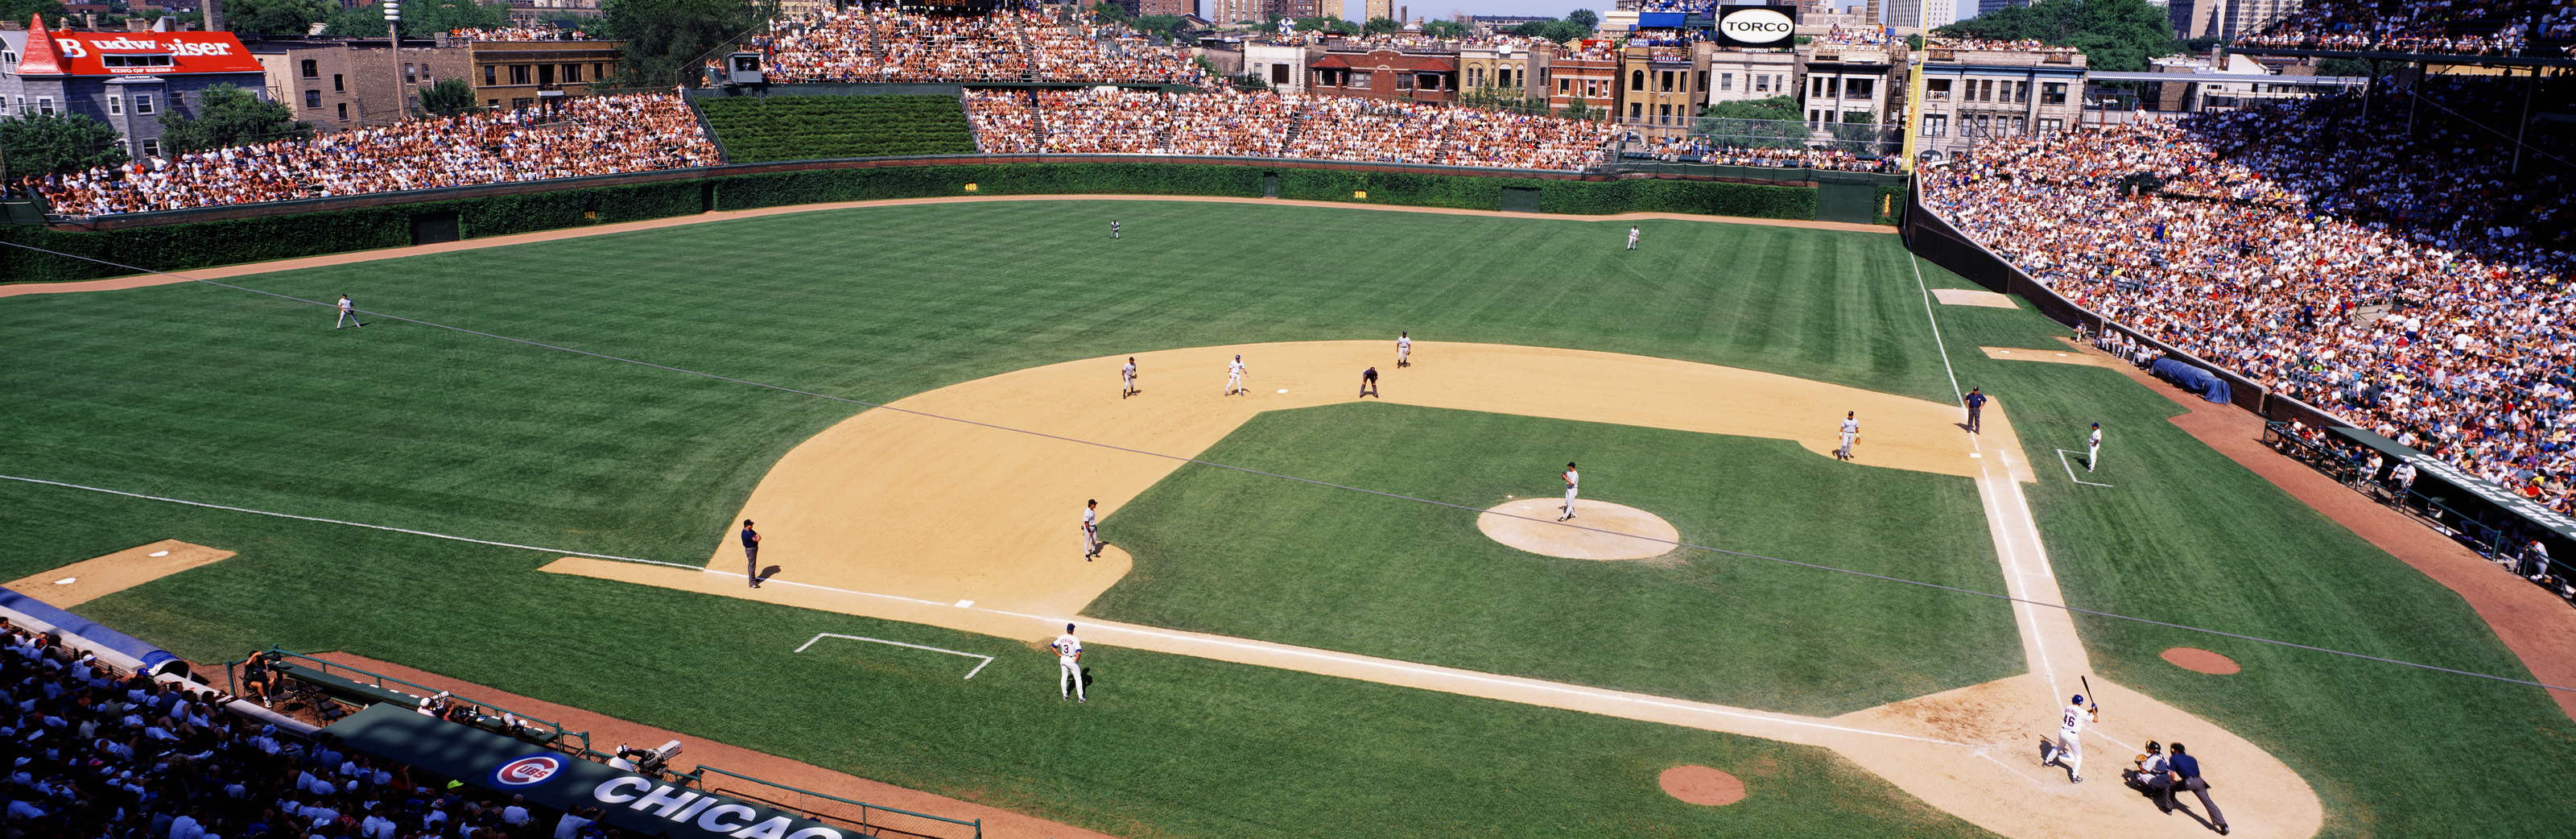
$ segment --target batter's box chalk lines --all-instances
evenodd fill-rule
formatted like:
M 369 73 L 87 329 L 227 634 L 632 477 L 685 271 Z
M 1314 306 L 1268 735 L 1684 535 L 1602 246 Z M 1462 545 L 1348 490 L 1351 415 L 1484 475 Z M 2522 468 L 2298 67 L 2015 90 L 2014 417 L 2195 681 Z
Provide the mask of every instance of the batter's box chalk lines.
M 2068 476 L 2074 483 L 2105 487 L 2111 487 L 2112 485 L 2084 480 L 2076 476 L 2071 467 L 2071 461 L 2067 460 L 2067 455 L 2072 453 L 2068 450 L 2057 449 L 2062 465 L 2065 469 Z
M 793 652 L 801 653 L 824 638 L 838 638 L 877 643 L 949 654 L 981 659 L 980 663 L 963 678 L 972 679 L 982 669 L 994 660 L 993 656 L 976 654 L 921 645 L 860 636 L 829 633 L 819 633 Z

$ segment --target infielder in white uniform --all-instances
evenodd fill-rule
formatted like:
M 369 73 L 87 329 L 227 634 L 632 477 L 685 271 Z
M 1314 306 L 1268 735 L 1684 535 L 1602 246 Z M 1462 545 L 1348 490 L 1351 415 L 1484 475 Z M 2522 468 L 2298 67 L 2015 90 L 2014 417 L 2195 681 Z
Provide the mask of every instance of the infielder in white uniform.
M 2043 761 L 2043 767 L 2053 763 L 2065 767 L 2074 783 L 2081 783 L 2083 779 L 2080 774 L 2082 759 L 2081 747 L 2078 735 L 2083 724 L 2088 721 L 2098 721 L 2098 706 L 2087 709 L 2083 696 L 2079 694 L 2071 697 L 2070 702 L 2061 712 L 2061 727 L 2053 754 Z
M 1131 357 L 1122 369 L 1122 400 L 1136 392 L 1136 381 L 1138 373 L 1138 366 L 1134 357 Z
M 1840 447 L 1837 453 L 1839 459 L 1847 461 L 1852 458 L 1852 448 L 1858 433 L 1858 424 L 1856 420 L 1856 412 L 1847 412 L 1847 418 L 1840 423 Z
M 1249 393 L 1243 389 L 1242 380 L 1248 369 L 1238 353 L 1230 364 L 1225 395 L 1233 395 L 1239 392 Z
M 1411 344 L 1408 333 L 1401 331 L 1397 344 L 1398 356 L 1397 367 L 1401 368 L 1409 366 L 1409 356 Z
M 337 302 L 339 317 L 335 329 L 344 328 L 351 323 L 355 323 L 359 328 L 364 326 L 363 322 L 359 322 L 350 297 L 344 293 Z
M 2098 465 L 2098 456 L 2101 445 L 2102 435 L 2099 423 L 2093 423 L 2088 443 L 2089 448 L 2088 455 L 2088 473 L 2093 472 Z
M 1080 527 L 1083 535 L 1084 557 L 1086 561 L 1091 561 L 1097 554 L 1100 549 L 1100 543 L 1097 538 L 1096 529 L 1097 503 L 1096 499 L 1088 500 L 1081 516 Z
M 1066 698 L 1074 698 L 1079 702 L 1087 702 L 1078 661 L 1082 650 L 1080 642 L 1074 634 L 1075 625 L 1068 623 L 1066 631 L 1049 645 L 1059 654 L 1061 676 L 1060 681 L 1060 693 Z
M 1578 493 L 1579 479 L 1575 463 L 1569 462 L 1560 477 L 1565 485 L 1565 492 L 1563 510 L 1563 515 L 1557 520 L 1561 522 L 1576 517 L 1572 505 Z

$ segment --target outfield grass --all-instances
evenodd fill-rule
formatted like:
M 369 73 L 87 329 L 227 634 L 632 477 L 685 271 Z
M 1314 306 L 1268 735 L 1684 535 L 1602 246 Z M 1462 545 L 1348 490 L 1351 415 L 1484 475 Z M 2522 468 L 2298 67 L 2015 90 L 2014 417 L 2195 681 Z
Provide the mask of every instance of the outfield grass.
M 204 661 L 260 645 L 347 650 L 862 774 L 1134 836 L 1294 835 L 1353 824 L 1387 835 L 1553 835 L 1595 824 L 1656 832 L 1831 836 L 1977 833 L 1812 749 L 1229 665 L 1107 651 L 1099 728 L 1053 720 L 1047 668 L 998 668 L 957 691 L 1011 685 L 1007 700 L 928 695 L 832 674 L 785 652 L 821 630 L 950 646 L 991 639 L 535 572 L 548 555 L 0 481 L 12 523 L 0 537 L 0 573 L 24 574 L 166 537 L 240 550 L 236 558 L 94 602 L 85 613 Z M 1903 264 L 1891 238 L 1765 227 L 1647 223 L 1654 247 L 1629 255 L 1615 223 L 1370 213 L 1317 208 L 1075 201 L 926 206 L 796 215 L 244 278 L 233 282 L 324 301 L 350 291 L 362 308 L 871 401 L 1071 357 L 1248 341 L 1391 337 L 1583 347 L 1710 361 L 1739 355 L 1816 378 L 1925 395 L 1946 386 L 1920 339 L 1884 322 L 1905 307 L 1861 292 L 1866 277 Z M 334 332 L 328 310 L 204 285 L 0 299 L 0 335 L 19 353 L 0 375 L 12 433 L 0 438 L 0 473 L 571 550 L 693 563 L 709 554 L 754 482 L 784 450 L 852 412 L 852 406 L 386 320 Z M 1685 761 L 1777 779 L 1780 807 L 1687 808 L 1652 789 L 1652 773 Z M 1779 266 L 1804 272 L 1782 290 Z M 1127 236 L 1104 237 L 1113 212 Z
M 1662 561 L 1603 562 L 1546 557 L 1503 546 L 1480 533 L 1472 513 L 1274 479 L 1206 465 L 1186 465 L 1104 521 L 1101 533 L 1135 557 L 1135 569 L 1088 610 L 1106 618 L 1776 711 L 1829 716 L 2014 675 L 2027 670 L 2008 604 L 1706 551 L 1686 550 Z M 1965 478 L 1839 463 L 1785 441 L 1377 403 L 1355 403 L 1257 415 L 1200 459 L 1480 508 L 1518 496 L 1554 495 L 1549 468 L 1570 459 L 1584 464 L 1585 498 L 1636 506 L 1666 518 L 1686 542 L 1996 592 L 2003 582 L 1973 484 Z
M 0 481 L 0 572 L 14 577 L 167 537 L 241 551 L 238 557 L 99 600 L 83 612 L 202 661 L 270 642 L 372 656 L 854 772 L 1131 835 L 1231 837 L 1350 831 L 1416 836 L 1598 834 L 1897 836 L 1973 833 L 1815 752 L 1735 738 L 1186 659 L 1104 650 L 1099 721 L 1059 716 L 1042 656 L 1008 648 L 988 676 L 939 688 L 908 666 L 784 652 L 823 630 L 963 648 L 993 639 L 537 572 L 551 555 Z M 1618 223 L 1227 204 L 1072 201 L 922 206 L 794 215 L 246 278 L 236 282 L 322 300 L 350 291 L 364 308 L 857 398 L 884 400 L 994 373 L 1068 359 L 1238 341 L 1420 338 L 1557 346 L 1725 364 L 1938 400 L 1951 395 L 1911 272 L 1893 236 L 1647 221 L 1647 250 L 1625 253 Z M 389 321 L 334 333 L 328 311 L 212 286 L 0 299 L 2 473 L 559 548 L 694 563 L 711 553 L 755 480 L 786 448 L 851 413 L 849 406 Z M 2000 395 L 2036 459 L 2098 418 L 2113 430 L 2100 494 L 2046 479 L 2031 495 L 2069 598 L 2086 605 L 2490 672 L 2520 669 L 2457 599 L 2160 423 L 2174 408 L 2104 370 L 1980 360 L 1972 350 L 1952 355 L 1965 381 Z M 2329 836 L 2561 834 L 2576 755 L 2570 723 L 2532 689 L 2082 619 L 2098 667 L 2274 749 L 2326 796 Z M 1653 769 L 1686 759 L 1778 781 L 1733 807 L 1695 810 L 1637 790 Z M 2046 325 L 2028 313 L 1941 306 L 1951 346 L 2038 346 Z M 2176 643 L 2221 650 L 2249 666 L 2237 677 L 2190 675 L 2153 658 Z M 2227 807 L 2261 806 L 2219 778 Z
M 1944 306 L 1941 321 L 1951 341 L 1963 386 L 1981 386 L 2008 407 L 2042 481 L 2028 492 L 2064 594 L 2074 606 L 2521 679 L 2532 676 L 2457 595 L 2304 505 L 2166 421 L 2187 410 L 2107 369 L 1986 359 L 1973 346 L 2051 347 L 2064 331 L 2026 314 Z M 2565 781 L 2576 766 L 2576 724 L 2539 689 L 2080 614 L 2076 620 L 2098 672 L 2208 718 L 2270 750 L 2313 784 L 2325 804 L 2328 836 L 2564 836 L 2576 797 Z M 2057 467 L 2055 449 L 2080 450 L 2089 424 L 2105 427 L 2103 466 L 2088 478 L 2112 487 L 2076 486 Z M 2240 662 L 2244 672 L 2222 677 L 2181 670 L 2157 657 L 2176 645 L 2216 650 Z M 2225 765 L 2208 766 L 2222 810 L 2259 807 L 2263 790 L 2227 787 Z

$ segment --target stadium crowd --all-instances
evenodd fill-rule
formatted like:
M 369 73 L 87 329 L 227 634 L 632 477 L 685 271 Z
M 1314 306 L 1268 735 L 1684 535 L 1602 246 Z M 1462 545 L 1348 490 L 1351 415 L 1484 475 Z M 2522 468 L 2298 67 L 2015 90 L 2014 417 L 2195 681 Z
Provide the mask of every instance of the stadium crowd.
M 2223 152 L 2253 118 L 2295 122 L 2306 103 L 2291 103 L 2266 116 L 2223 115 L 2176 122 L 2134 122 L 2098 130 L 2004 139 L 1981 149 L 1975 160 L 1926 174 L 1926 201 L 1983 243 L 2078 304 L 2300 400 L 2334 412 L 2560 512 L 2576 512 L 2567 481 L 2576 464 L 2576 328 L 2571 328 L 2568 254 L 2525 245 L 2475 252 L 2390 222 L 2348 220 L 2310 210 L 2318 185 L 2352 195 L 2379 184 L 2286 182 Z
M 2562 55 L 2564 43 L 2576 37 L 2576 5 L 2560 0 L 2403 0 L 2394 3 L 2375 0 L 2323 0 L 2304 4 L 2264 31 L 2239 38 L 2240 46 L 2467 55 L 2529 55 L 2534 39 L 2559 43 L 2546 54 Z
M 48 175 L 33 184 L 58 214 L 85 216 L 654 170 L 713 164 L 718 156 L 685 103 L 675 94 L 628 94 L 571 98 L 558 108 L 467 114 L 322 135 L 315 138 L 242 145 L 164 157 L 149 157 L 69 175 Z
M 461 28 L 451 29 L 448 34 L 452 40 L 503 42 L 523 42 L 568 40 L 573 41 L 588 40 L 587 34 L 577 29 L 561 29 L 545 25 L 519 25 L 507 28 Z
M 989 153 L 1142 153 L 1293 158 L 1538 169 L 1582 169 L 1597 161 L 1616 129 L 1603 123 L 1426 104 L 1292 93 L 1225 91 L 1198 95 L 1140 91 L 1063 91 L 994 93 L 969 90 L 966 106 L 982 151 Z
M 806 18 L 777 17 L 750 45 L 767 54 L 767 80 L 776 83 L 849 82 L 963 82 L 1036 81 L 1066 83 L 1207 83 L 1207 78 L 1184 49 L 1154 46 L 1132 30 L 1116 25 L 1067 20 L 1047 11 L 1007 10 L 970 17 L 855 8 L 844 11 L 826 6 Z
M 548 819 L 537 807 L 470 788 L 448 787 L 403 765 L 347 751 L 330 736 L 308 742 L 221 707 L 232 698 L 191 683 L 164 683 L 120 673 L 53 638 L 10 625 L 0 636 L 0 679 L 12 688 L 7 714 L 0 716 L 0 730 L 10 738 L 12 765 L 0 784 L 8 836 L 32 839 L 111 837 L 118 839 L 302 839 L 309 836 L 369 839 L 604 839 L 611 831 L 579 816 Z
M 1634 159 L 1653 159 L 1661 162 L 1818 169 L 1860 172 L 1899 172 L 1899 162 L 1895 157 L 1857 154 L 1849 150 L 1794 147 L 1761 147 L 1711 143 L 1704 136 L 1679 139 L 1658 139 L 1644 142 L 1641 149 L 1633 144 L 1624 156 Z

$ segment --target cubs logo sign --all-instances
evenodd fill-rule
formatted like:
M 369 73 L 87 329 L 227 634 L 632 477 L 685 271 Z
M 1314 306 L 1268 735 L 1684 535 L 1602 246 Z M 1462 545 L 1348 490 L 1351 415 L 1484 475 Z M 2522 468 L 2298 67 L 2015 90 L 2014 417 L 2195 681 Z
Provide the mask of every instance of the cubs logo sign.
M 560 772 L 565 767 L 562 758 L 554 755 L 535 755 L 514 760 L 504 764 L 494 770 L 491 777 L 492 785 L 497 788 L 517 788 L 533 786 L 544 782 Z

